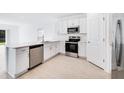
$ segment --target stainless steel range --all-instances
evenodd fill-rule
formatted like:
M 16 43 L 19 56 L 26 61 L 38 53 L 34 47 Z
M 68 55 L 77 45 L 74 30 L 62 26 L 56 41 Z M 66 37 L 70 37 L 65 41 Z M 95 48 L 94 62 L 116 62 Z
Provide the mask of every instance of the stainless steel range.
M 66 40 L 65 47 L 66 55 L 68 56 L 75 57 L 79 57 L 78 54 L 78 42 L 80 41 L 80 37 L 78 36 L 69 36 L 69 40 L 67 42 Z

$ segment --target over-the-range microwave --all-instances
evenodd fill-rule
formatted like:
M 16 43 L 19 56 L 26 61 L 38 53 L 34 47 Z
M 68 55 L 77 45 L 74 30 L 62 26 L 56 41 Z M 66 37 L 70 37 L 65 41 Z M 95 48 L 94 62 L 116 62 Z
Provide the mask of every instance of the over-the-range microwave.
M 67 29 L 67 33 L 70 34 L 75 34 L 80 32 L 80 27 L 78 26 L 76 27 L 68 27 Z

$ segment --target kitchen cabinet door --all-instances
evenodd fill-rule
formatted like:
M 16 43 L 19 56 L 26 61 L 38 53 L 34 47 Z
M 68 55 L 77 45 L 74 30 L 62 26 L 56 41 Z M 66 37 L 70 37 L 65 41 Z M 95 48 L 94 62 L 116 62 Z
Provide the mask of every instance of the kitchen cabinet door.
M 59 44 L 58 46 L 59 42 L 55 42 L 54 45 L 54 54 L 55 52 L 54 56 L 55 55 L 59 53 Z
M 57 22 L 56 29 L 58 33 L 58 34 L 62 34 L 62 21 L 60 20 Z
M 28 70 L 29 66 L 29 48 L 24 48 L 26 49 L 23 48 L 21 49 L 17 49 L 16 60 L 16 74 L 19 74 L 27 70 Z
M 57 42 L 57 49 L 56 47 L 57 53 L 59 53 L 60 46 L 60 42 Z
M 51 44 L 50 49 L 50 58 L 54 56 L 56 51 L 55 50 L 55 45 Z
M 86 18 L 80 18 L 79 22 L 80 26 L 80 33 L 87 33 L 86 30 Z
M 55 31 L 57 34 L 57 35 L 61 33 L 62 28 L 61 25 L 61 21 L 57 21 L 55 25 Z M 57 38 L 59 38 L 58 35 Z
M 52 57 L 59 53 L 58 48 L 58 42 L 54 42 L 52 43 L 51 43 L 49 47 L 50 49 L 50 57 Z
M 68 20 L 68 27 L 74 27 L 79 26 L 79 19 L 77 18 L 72 18 Z
M 60 23 L 60 30 L 61 28 L 60 33 L 61 34 L 67 34 L 67 20 L 62 20 Z
M 50 46 L 44 46 L 44 61 L 45 61 L 50 58 L 51 53 L 50 50 Z
M 86 58 L 86 43 L 80 42 L 79 41 L 79 46 L 78 50 L 79 56 L 80 57 Z
M 60 43 L 60 53 L 65 54 L 65 43 L 66 42 L 62 41 Z
M 59 53 L 59 45 L 58 47 L 59 42 L 55 42 L 51 43 L 44 45 L 44 59 L 45 61 L 50 58 L 54 56 L 58 53 Z

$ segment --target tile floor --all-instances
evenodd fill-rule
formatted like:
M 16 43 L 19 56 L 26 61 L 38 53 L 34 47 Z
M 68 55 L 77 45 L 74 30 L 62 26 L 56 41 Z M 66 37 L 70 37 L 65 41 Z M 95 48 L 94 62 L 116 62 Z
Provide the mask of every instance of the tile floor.
M 54 58 L 41 65 L 40 65 L 37 67 L 31 70 L 27 73 L 23 75 L 20 77 L 18 78 L 21 79 L 106 79 L 110 78 L 110 74 L 106 73 L 105 71 L 90 63 L 85 60 L 81 59 L 74 58 L 62 55 L 59 55 Z

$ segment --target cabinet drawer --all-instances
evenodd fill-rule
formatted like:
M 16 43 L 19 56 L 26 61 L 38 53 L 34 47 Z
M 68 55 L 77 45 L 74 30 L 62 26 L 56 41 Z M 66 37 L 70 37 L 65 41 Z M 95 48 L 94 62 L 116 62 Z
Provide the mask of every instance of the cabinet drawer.
M 29 52 L 29 47 L 26 47 L 22 48 L 18 48 L 16 51 L 17 54 L 26 53 L 24 52 Z

